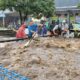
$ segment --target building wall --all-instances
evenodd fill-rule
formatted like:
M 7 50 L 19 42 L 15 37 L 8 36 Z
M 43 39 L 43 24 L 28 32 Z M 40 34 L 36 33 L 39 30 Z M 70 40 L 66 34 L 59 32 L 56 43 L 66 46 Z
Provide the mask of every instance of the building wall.
M 76 15 L 74 14 L 80 13 L 80 9 L 77 8 L 77 7 L 80 2 L 80 0 L 55 0 L 56 13 L 57 14 L 67 14 L 69 10 L 71 13 L 71 14 Z

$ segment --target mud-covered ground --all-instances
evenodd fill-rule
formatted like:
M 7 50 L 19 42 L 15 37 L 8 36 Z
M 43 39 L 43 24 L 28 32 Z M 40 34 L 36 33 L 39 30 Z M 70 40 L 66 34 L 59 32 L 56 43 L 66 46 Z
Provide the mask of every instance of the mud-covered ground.
M 4 67 L 9 69 L 10 70 L 14 70 L 19 73 L 30 78 L 30 80 L 80 80 L 80 40 L 78 39 L 71 39 L 55 38 L 38 38 L 40 39 L 33 40 L 30 45 L 30 46 L 26 48 L 22 48 L 22 47 L 26 42 L 26 41 L 5 43 L 0 43 L 0 64 L 4 65 Z

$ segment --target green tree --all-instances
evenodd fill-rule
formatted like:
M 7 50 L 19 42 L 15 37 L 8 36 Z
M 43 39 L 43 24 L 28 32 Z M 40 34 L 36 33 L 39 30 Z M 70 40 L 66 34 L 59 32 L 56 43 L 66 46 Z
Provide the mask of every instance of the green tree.
M 52 17 L 55 7 L 54 9 L 54 4 L 53 0 L 37 0 L 34 4 L 33 11 L 37 13 L 35 14 L 43 13 L 45 15 L 50 17 L 51 15 Z M 36 10 L 37 10 L 37 11 L 36 12 Z
M 80 8 L 80 2 L 78 5 L 78 8 Z
M 49 17 L 53 15 L 55 9 L 54 6 L 54 0 L 0 0 L 0 9 L 3 9 L 4 10 L 5 8 L 9 8 L 11 11 L 13 7 L 16 11 L 18 11 L 19 12 L 21 21 L 22 23 L 22 14 L 24 14 L 26 18 L 28 16 L 26 15 L 34 14 L 39 15 L 37 14 L 42 13 L 44 15 Z

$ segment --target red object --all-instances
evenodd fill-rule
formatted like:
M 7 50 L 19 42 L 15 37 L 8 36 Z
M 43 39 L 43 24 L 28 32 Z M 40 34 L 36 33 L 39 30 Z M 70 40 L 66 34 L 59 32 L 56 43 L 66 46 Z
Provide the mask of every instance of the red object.
M 24 32 L 26 25 L 25 24 L 21 25 L 21 26 L 18 30 L 16 34 L 16 38 L 25 38 L 26 37 L 25 30 Z

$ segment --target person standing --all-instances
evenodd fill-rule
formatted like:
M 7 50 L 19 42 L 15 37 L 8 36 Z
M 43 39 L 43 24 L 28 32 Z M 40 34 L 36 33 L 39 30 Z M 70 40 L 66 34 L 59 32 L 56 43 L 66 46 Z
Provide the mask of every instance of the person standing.
M 26 38 L 27 37 L 25 33 L 26 23 L 24 22 L 21 26 L 16 32 L 16 38 Z
M 64 20 L 62 24 L 62 36 L 68 37 L 69 35 L 69 26 L 65 20 Z
M 37 26 L 38 28 L 37 24 L 34 23 L 33 20 L 31 20 L 28 27 L 29 32 L 28 36 L 31 38 L 33 35 L 37 33 Z

